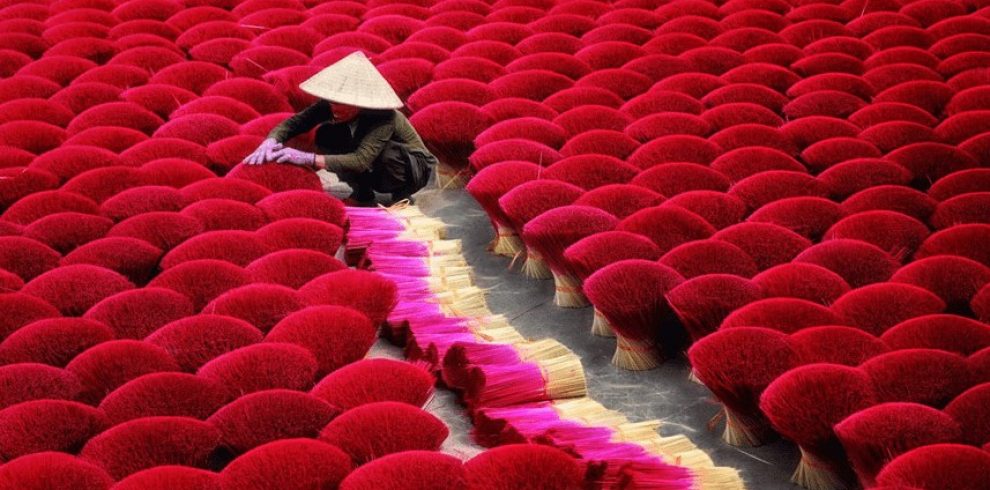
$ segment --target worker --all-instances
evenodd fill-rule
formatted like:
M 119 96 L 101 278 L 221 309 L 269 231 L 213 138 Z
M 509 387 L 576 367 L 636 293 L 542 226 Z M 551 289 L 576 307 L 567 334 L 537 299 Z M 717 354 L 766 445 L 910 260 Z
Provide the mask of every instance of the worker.
M 318 171 L 324 169 L 337 175 L 341 181 L 349 185 L 353 192 L 345 201 L 348 205 L 367 206 L 376 204 L 375 192 L 391 194 L 392 202 L 412 199 L 412 195 L 426 184 L 437 162 L 407 118 L 398 109 L 404 105 L 391 86 L 363 53 L 357 51 L 324 69 L 299 85 L 301 90 L 321 99 L 274 127 L 257 149 L 244 159 L 244 163 L 255 165 L 271 161 L 299 165 Z M 285 142 L 315 127 L 316 154 L 285 146 Z

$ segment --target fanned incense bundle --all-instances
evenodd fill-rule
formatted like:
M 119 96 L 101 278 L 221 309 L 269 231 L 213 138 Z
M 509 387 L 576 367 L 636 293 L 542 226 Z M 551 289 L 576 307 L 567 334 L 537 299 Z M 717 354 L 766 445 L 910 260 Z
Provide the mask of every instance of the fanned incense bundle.
M 896 487 L 915 486 L 927 490 L 933 490 L 939 488 L 950 488 L 960 490 L 982 490 L 990 479 L 990 453 L 971 446 L 955 444 L 935 444 L 918 448 L 901 455 L 892 461 L 877 475 L 877 482 L 881 485 L 888 485 Z
M 621 231 L 608 231 L 593 234 L 577 241 L 565 249 L 563 255 L 569 266 L 574 272 L 578 280 L 582 281 L 598 270 L 612 263 L 622 260 L 631 259 L 656 260 L 660 255 L 660 250 L 652 241 L 638 234 Z M 602 314 L 596 308 L 591 334 L 610 337 L 615 336 Z
M 848 468 L 845 457 L 834 432 L 833 426 L 855 412 L 865 409 L 876 404 L 878 400 L 869 377 L 861 369 L 829 364 L 809 364 L 790 370 L 771 383 L 761 396 L 760 407 L 779 434 L 797 443 L 801 450 L 802 458 L 792 478 L 793 482 L 811 490 L 829 490 L 851 488 L 853 478 Z
M 764 298 L 764 292 L 760 287 L 748 279 L 730 274 L 704 274 L 687 280 L 668 292 L 666 299 L 693 341 L 697 341 L 717 330 L 727 316 L 748 304 Z
M 574 185 L 552 180 L 535 180 L 517 186 L 499 199 L 499 205 L 515 230 L 520 230 L 531 220 L 551 209 L 571 204 L 582 195 L 583 190 Z M 525 261 L 522 267 L 523 272 L 526 276 L 536 279 L 550 279 L 552 275 L 548 265 L 542 256 L 530 247 L 527 248 Z
M 501 197 L 520 184 L 538 178 L 541 168 L 537 165 L 529 162 L 515 161 L 506 161 L 489 166 L 477 173 L 467 185 L 466 189 L 482 207 L 491 220 L 496 233 L 495 238 L 489 248 L 497 255 L 512 257 L 524 250 L 516 230 L 509 225 L 509 218 L 505 216 L 498 202 Z
M 668 334 L 672 313 L 664 295 L 685 280 L 676 271 L 651 261 L 636 259 L 630 259 L 613 263 L 599 270 L 586 279 L 584 291 L 590 301 L 606 318 L 618 337 L 617 347 L 612 363 L 624 369 L 637 370 L 651 369 L 658 366 L 661 358 L 658 341 Z
M 894 458 L 912 449 L 931 444 L 960 442 L 962 432 L 959 424 L 944 412 L 923 405 L 911 403 L 883 403 L 855 413 L 836 425 L 835 432 L 864 487 L 875 486 L 877 473 Z
M 709 388 L 722 403 L 726 424 L 722 438 L 725 442 L 737 446 L 759 446 L 769 441 L 774 435 L 769 422 L 759 409 L 760 396 L 771 383 L 785 372 L 800 365 L 799 355 L 791 347 L 785 334 L 770 329 L 754 327 L 743 327 L 715 332 L 697 341 L 688 352 L 695 375 Z
M 618 224 L 618 220 L 610 214 L 596 208 L 585 206 L 563 206 L 545 212 L 528 222 L 523 229 L 523 238 L 526 243 L 544 257 L 552 272 L 555 283 L 555 296 L 554 301 L 557 306 L 573 308 L 587 306 L 587 301 L 581 291 L 580 280 L 564 256 L 564 252 L 568 247 L 581 239 L 598 233 L 610 231 Z

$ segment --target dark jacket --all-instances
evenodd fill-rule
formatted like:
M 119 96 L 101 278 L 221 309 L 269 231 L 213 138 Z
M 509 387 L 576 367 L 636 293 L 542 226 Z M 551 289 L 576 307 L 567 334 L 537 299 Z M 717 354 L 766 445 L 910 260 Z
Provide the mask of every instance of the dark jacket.
M 364 173 L 374 170 L 376 161 L 389 140 L 406 144 L 411 152 L 419 154 L 436 163 L 436 159 L 427 149 L 418 134 L 403 113 L 396 110 L 362 110 L 357 117 L 357 126 L 352 137 L 348 123 L 338 123 L 334 121 L 330 101 L 320 100 L 287 119 L 273 129 L 268 136 L 282 143 L 319 125 L 315 140 L 317 152 L 324 155 L 327 170 L 335 173 L 344 172 Z

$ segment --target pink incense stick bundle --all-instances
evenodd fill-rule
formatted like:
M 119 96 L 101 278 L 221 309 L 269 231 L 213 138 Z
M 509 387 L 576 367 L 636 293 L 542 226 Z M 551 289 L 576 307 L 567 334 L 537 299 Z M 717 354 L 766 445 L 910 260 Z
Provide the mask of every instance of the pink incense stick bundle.
M 548 389 L 548 382 L 538 364 L 530 362 L 521 362 L 512 364 L 490 364 L 474 366 L 467 375 L 468 381 L 464 389 L 463 397 L 468 406 L 473 410 L 479 407 L 505 406 L 528 402 L 551 400 L 552 395 Z
M 555 428 L 574 425 L 573 422 L 562 421 L 559 415 L 549 402 L 535 402 L 505 407 L 484 407 L 474 411 L 472 415 L 474 427 L 471 434 L 473 441 L 484 447 L 494 447 L 507 444 L 530 442 L 537 436 Z
M 754 327 L 743 327 L 718 331 L 699 340 L 689 349 L 688 353 L 695 374 L 715 395 L 723 405 L 723 411 L 713 422 L 724 413 L 726 425 L 722 440 L 737 446 L 758 446 L 772 439 L 774 435 L 769 422 L 759 409 L 760 396 L 770 383 L 784 373 L 801 364 L 798 355 L 791 347 L 785 334 L 770 329 Z
M 548 210 L 571 204 L 581 196 L 584 191 L 580 188 L 571 184 L 553 180 L 535 180 L 515 187 L 499 199 L 499 205 L 515 230 L 522 230 L 525 224 Z M 527 246 L 526 259 L 523 265 L 523 272 L 526 276 L 536 279 L 550 279 L 552 275 L 548 265 L 542 256 L 531 247 Z
M 442 379 L 447 386 L 456 389 L 464 389 L 468 387 L 471 381 L 471 373 L 476 366 L 499 365 L 510 365 L 522 362 L 516 349 L 512 345 L 482 342 L 459 342 L 452 345 L 447 351 L 442 362 Z
M 583 281 L 598 270 L 610 264 L 621 260 L 630 259 L 657 260 L 660 255 L 660 250 L 654 243 L 645 237 L 634 233 L 619 231 L 607 231 L 594 234 L 581 239 L 569 246 L 564 252 L 564 258 L 579 281 Z M 615 336 L 602 314 L 596 308 L 592 328 L 592 334 L 602 336 L 610 337 Z
M 617 349 L 612 362 L 621 368 L 635 370 L 651 369 L 659 365 L 661 354 L 658 348 L 658 340 L 665 332 L 665 325 L 672 320 L 672 312 L 665 298 L 666 293 L 685 280 L 682 276 L 672 269 L 652 261 L 632 259 L 613 263 L 599 270 L 587 278 L 583 289 L 590 301 L 606 318 L 618 337 Z
M 792 482 L 810 489 L 822 490 L 850 488 L 854 480 L 844 454 L 833 429 L 834 425 L 852 414 L 876 404 L 878 400 L 869 377 L 862 370 L 833 364 L 809 364 L 789 371 L 772 382 L 761 396 L 760 407 L 778 433 L 797 444 L 801 448 L 802 458 L 792 478 Z
M 405 351 L 408 360 L 427 364 L 431 372 L 440 370 L 440 365 L 450 347 L 459 342 L 471 342 L 477 340 L 477 336 L 469 330 L 466 325 L 454 325 L 454 329 L 459 327 L 462 331 L 440 332 L 430 329 L 423 332 L 411 329 Z
M 614 216 L 596 208 L 584 206 L 563 206 L 545 212 L 528 222 L 523 229 L 524 241 L 534 250 L 544 257 L 553 274 L 555 285 L 555 305 L 573 308 L 587 306 L 587 301 L 580 289 L 580 280 L 564 256 L 564 252 L 568 247 L 581 239 L 598 233 L 610 231 L 619 223 Z
M 523 246 L 515 229 L 509 224 L 510 220 L 504 213 L 499 205 L 499 199 L 517 186 L 529 181 L 537 179 L 541 171 L 541 167 L 533 163 L 521 161 L 503 161 L 487 167 L 476 174 L 467 185 L 466 189 L 485 211 L 491 221 L 496 233 L 495 239 L 489 246 L 490 250 L 497 255 L 512 257 L 523 251 Z

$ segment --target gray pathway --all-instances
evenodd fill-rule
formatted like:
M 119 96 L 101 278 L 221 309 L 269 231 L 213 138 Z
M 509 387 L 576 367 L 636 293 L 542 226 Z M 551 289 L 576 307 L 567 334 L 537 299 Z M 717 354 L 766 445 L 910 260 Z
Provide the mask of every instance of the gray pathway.
M 657 369 L 644 372 L 621 371 L 610 364 L 615 345 L 614 340 L 592 336 L 589 332 L 592 309 L 564 309 L 553 306 L 553 281 L 534 281 L 508 270 L 509 260 L 489 254 L 485 249 L 493 234 L 487 217 L 469 194 L 462 190 L 425 190 L 417 194 L 417 203 L 426 214 L 442 219 L 448 226 L 448 237 L 463 240 L 465 256 L 475 272 L 477 285 L 488 290 L 488 303 L 492 312 L 505 314 L 523 335 L 536 339 L 553 337 L 581 356 L 587 375 L 591 396 L 609 408 L 620 410 L 632 421 L 659 419 L 664 421 L 663 435 L 685 434 L 697 445 L 711 455 L 717 465 L 739 468 L 750 490 L 798 489 L 788 481 L 798 458 L 797 450 L 789 443 L 778 442 L 759 448 L 734 448 L 721 442 L 718 434 L 709 432 L 705 424 L 718 410 L 710 401 L 710 393 L 703 387 L 688 380 L 688 365 L 683 359 L 669 361 Z

